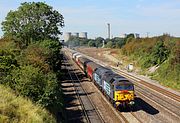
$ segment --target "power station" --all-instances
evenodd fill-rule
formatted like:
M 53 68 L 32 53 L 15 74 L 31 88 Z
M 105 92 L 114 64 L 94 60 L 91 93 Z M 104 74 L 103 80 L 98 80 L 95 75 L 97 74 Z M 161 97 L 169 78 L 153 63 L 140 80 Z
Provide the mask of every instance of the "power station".
M 75 33 L 69 32 L 65 32 L 64 35 L 64 40 L 65 42 L 69 40 L 72 36 L 75 37 L 83 38 L 87 39 L 87 32 L 79 32 L 81 33 L 77 32 L 73 32 Z
M 82 38 L 86 38 L 87 40 L 87 32 L 81 32 L 80 34 L 79 32 L 79 37 Z
M 69 40 L 71 36 L 71 32 L 67 32 L 65 33 L 64 34 L 64 40 L 65 42 Z

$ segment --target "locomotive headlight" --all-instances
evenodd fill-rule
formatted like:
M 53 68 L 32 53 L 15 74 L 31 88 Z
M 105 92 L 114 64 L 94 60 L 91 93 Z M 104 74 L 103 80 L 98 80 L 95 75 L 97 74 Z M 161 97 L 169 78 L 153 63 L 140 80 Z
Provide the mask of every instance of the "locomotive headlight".
M 130 105 L 134 105 L 135 104 L 134 101 L 130 101 L 129 103 Z

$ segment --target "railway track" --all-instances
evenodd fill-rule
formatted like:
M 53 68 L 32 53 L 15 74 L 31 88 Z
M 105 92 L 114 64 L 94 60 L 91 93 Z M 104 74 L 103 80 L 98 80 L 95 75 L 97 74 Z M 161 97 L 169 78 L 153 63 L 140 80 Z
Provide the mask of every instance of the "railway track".
M 151 102 L 156 102 L 156 106 L 157 105 L 161 108 L 159 109 L 164 109 L 164 113 L 168 116 L 172 117 L 177 120 L 180 120 L 180 111 L 179 113 L 180 107 L 180 96 L 164 89 L 153 84 L 146 82 L 143 80 L 135 76 L 133 76 L 129 74 L 128 73 L 118 69 L 116 67 L 110 66 L 103 62 L 93 58 L 86 55 L 84 55 L 88 58 L 96 62 L 97 63 L 102 64 L 104 66 L 108 66 L 114 70 L 116 72 L 130 79 L 131 80 L 133 80 L 135 85 L 137 89 L 136 91 L 139 92 L 139 96 L 140 94 L 142 98 L 143 96 L 147 98 L 148 97 Z M 132 113 L 134 116 L 136 115 Z M 169 113 L 169 114 L 167 113 L 168 111 Z
M 132 123 L 130 122 L 135 123 L 142 123 L 142 122 L 139 118 L 135 116 L 133 112 L 130 111 L 129 113 L 122 113 L 116 110 L 108 100 L 107 102 L 107 100 L 101 91 L 98 90 L 98 93 L 100 93 L 106 103 L 110 106 L 114 113 L 118 116 L 122 123 Z M 81 70 L 83 74 L 83 71 L 79 68 L 80 67 L 76 65 L 76 68 Z M 70 53 L 66 54 L 70 57 L 72 57 L 68 54 Z M 132 116 L 130 116 L 131 114 Z M 133 116 L 133 118 L 131 117 Z
M 171 118 L 173 118 L 173 116 L 175 117 L 176 121 L 180 120 L 180 112 L 179 111 L 180 111 L 180 104 L 179 104 L 180 103 L 178 99 L 179 99 L 178 95 L 177 95 L 173 98 L 174 99 L 174 101 L 170 101 L 171 99 L 169 100 L 169 98 L 173 95 L 176 95 L 171 93 L 165 90 L 162 89 L 159 89 L 159 91 L 158 91 L 158 87 L 155 86 L 155 85 L 152 85 L 152 87 L 151 87 L 151 84 L 147 83 L 143 81 L 143 83 L 142 83 L 142 80 L 139 79 L 138 83 L 136 82 L 134 83 L 136 85 L 136 92 L 138 92 L 138 95 L 145 95 L 146 96 L 146 98 L 149 98 L 151 100 L 153 100 L 156 103 L 156 105 L 158 105 L 159 107 L 161 107 L 162 110 L 164 108 L 164 112 L 166 112 L 167 115 L 167 112 L 169 112 L 168 116 L 170 116 Z M 129 75 L 127 75 L 121 72 L 118 72 L 118 73 L 122 74 L 128 78 L 132 80 L 135 80 L 131 76 L 129 77 Z M 167 98 L 163 98 L 164 95 L 163 94 L 165 94 L 165 96 L 167 97 L 167 95 L 169 93 L 171 94 L 170 97 L 168 97 L 168 99 Z M 148 87 L 149 89 L 146 88 Z M 136 80 L 137 78 L 135 78 Z M 167 94 L 166 92 L 168 92 Z M 155 91 L 157 91 L 155 92 Z M 163 93 L 163 92 L 165 92 Z M 155 89 L 154 89 L 155 88 Z M 174 102 L 175 101 L 175 102 Z
M 146 82 L 143 80 L 135 76 L 130 75 L 127 73 L 121 70 L 117 70 L 117 69 L 115 70 L 119 72 L 119 73 L 124 75 L 130 78 L 130 79 L 137 80 L 138 80 L 138 83 L 135 83 L 136 85 L 139 84 L 143 85 L 147 87 L 148 87 L 154 91 L 155 91 L 162 94 L 164 96 L 165 96 L 170 99 L 175 101 L 180 102 L 180 96 L 175 94 L 171 92 L 156 86 L 147 82 Z M 110 66 L 114 69 L 116 68 L 114 67 Z
M 91 100 L 91 99 L 88 94 L 86 90 L 82 87 L 81 82 L 81 81 L 76 73 L 71 71 L 70 73 L 70 70 L 74 69 L 70 66 L 66 66 L 68 71 L 68 74 L 71 79 L 77 95 L 77 97 L 79 101 L 82 108 L 83 116 L 84 114 L 84 119 L 85 119 L 87 123 L 104 123 L 104 121 L 96 107 Z M 70 62 L 68 58 L 69 57 L 64 56 L 65 59 Z M 84 96 L 81 96 L 82 95 Z

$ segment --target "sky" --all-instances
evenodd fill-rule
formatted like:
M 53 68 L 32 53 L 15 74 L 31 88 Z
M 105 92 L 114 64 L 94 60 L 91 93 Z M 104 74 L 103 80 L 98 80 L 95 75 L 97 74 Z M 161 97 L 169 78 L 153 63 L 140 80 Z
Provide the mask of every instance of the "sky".
M 148 36 L 146 35 L 153 36 L 161 35 L 164 33 L 169 33 L 170 35 L 180 37 L 180 0 L 34 0 L 34 2 L 41 1 L 51 6 L 56 10 L 60 12 L 64 16 L 65 26 L 60 31 L 67 32 L 87 32 L 89 38 L 94 38 L 99 37 L 108 38 L 107 27 L 107 23 L 110 23 L 111 27 L 111 37 L 118 37 L 123 34 L 134 33 L 139 33 L 143 37 Z M 19 7 L 21 2 L 33 2 L 32 0 L 0 0 L 0 24 L 4 20 L 7 14 L 10 10 L 15 10 Z M 0 37 L 4 34 L 0 28 L 0 30 Z

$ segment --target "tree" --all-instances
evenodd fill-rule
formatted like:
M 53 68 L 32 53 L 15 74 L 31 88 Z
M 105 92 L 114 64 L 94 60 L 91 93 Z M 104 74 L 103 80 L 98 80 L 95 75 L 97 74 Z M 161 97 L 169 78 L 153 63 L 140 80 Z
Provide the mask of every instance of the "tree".
M 25 2 L 21 4 L 21 5 L 18 9 L 14 11 L 10 11 L 5 19 L 6 20 L 2 22 L 2 29 L 5 33 L 5 36 L 11 36 L 20 46 L 25 45 L 27 46 L 30 42 L 35 41 L 37 41 L 47 39 L 51 39 L 56 40 L 58 39 L 58 35 L 61 34 L 59 27 L 63 27 L 64 25 L 64 20 L 63 16 L 57 11 L 55 9 L 54 11 L 52 7 L 42 2 L 28 2 L 30 3 Z
M 95 39 L 95 43 L 96 47 L 102 47 L 103 45 L 104 38 L 100 37 L 99 37 Z
M 111 41 L 109 41 L 106 45 L 107 48 L 113 48 L 113 42 Z
M 165 61 L 168 57 L 169 55 L 169 51 L 164 45 L 163 41 L 158 41 L 152 51 L 152 54 L 151 54 L 153 57 L 153 59 L 151 59 L 152 63 L 155 64 L 160 64 Z
M 92 40 L 88 42 L 88 46 L 91 47 L 95 47 L 96 45 L 94 41 Z
M 117 48 L 121 48 L 124 44 L 125 46 L 125 40 L 122 38 L 116 37 L 112 39 L 115 43 L 115 47 Z

